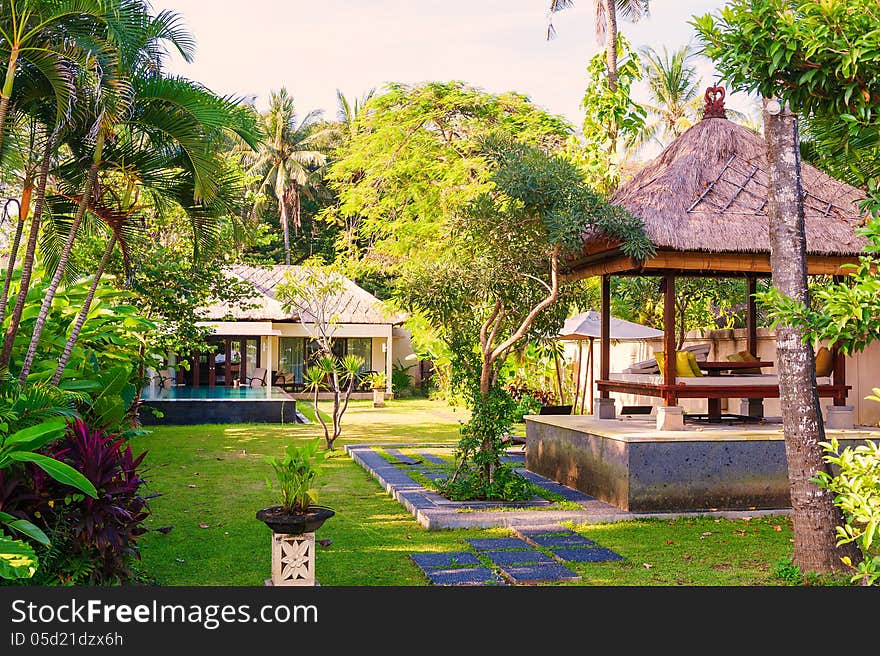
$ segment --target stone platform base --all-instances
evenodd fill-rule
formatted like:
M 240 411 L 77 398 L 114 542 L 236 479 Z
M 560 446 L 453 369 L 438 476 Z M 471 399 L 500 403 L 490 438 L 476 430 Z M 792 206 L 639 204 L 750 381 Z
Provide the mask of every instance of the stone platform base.
M 781 424 L 711 427 L 686 425 L 685 430 L 673 432 L 658 431 L 652 417 L 603 420 L 588 416 L 534 416 L 526 417 L 526 469 L 580 491 L 628 512 L 672 512 L 730 510 L 790 509 L 788 472 Z M 842 446 L 858 444 L 867 439 L 880 440 L 880 432 L 866 428 L 853 430 L 827 430 L 827 437 L 837 437 Z

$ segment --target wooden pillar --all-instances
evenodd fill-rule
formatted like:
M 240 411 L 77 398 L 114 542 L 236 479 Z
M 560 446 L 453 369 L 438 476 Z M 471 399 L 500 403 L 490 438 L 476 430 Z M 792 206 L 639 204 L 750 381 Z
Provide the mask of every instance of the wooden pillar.
M 746 321 L 747 343 L 747 349 L 753 356 L 758 356 L 757 349 L 757 311 L 755 295 L 757 291 L 757 279 L 754 275 L 747 278 L 748 284 L 747 315 Z
M 200 384 L 200 368 L 201 352 L 195 350 L 193 360 L 193 387 L 198 387 Z
M 240 383 L 244 383 L 247 379 L 247 342 L 246 338 L 239 339 L 239 379 Z
M 675 327 L 675 278 L 673 274 L 668 273 L 663 277 L 664 297 L 664 349 L 665 355 L 663 376 L 665 386 L 674 386 L 676 382 L 676 353 L 677 349 Z M 665 405 L 670 406 L 677 406 L 677 398 L 674 392 L 667 390 L 664 394 Z
M 846 374 L 845 357 L 836 344 L 832 348 L 833 360 L 832 383 L 836 386 L 846 386 Z M 846 406 L 846 390 L 834 396 L 833 403 L 836 406 Z M 844 279 L 840 276 L 834 276 L 833 281 L 839 283 Z
M 233 385 L 231 378 L 231 341 L 228 337 L 224 338 L 225 349 L 224 372 L 224 385 L 229 386 Z
M 747 340 L 746 350 L 754 356 L 758 357 L 757 326 L 757 303 L 755 297 L 757 290 L 757 277 L 748 275 L 747 280 L 748 285 L 747 300 L 746 334 Z M 758 418 L 764 418 L 763 398 L 748 398 L 747 403 L 747 412 L 749 417 Z
M 601 279 L 601 322 L 600 331 L 601 351 L 600 374 L 601 380 L 608 380 L 610 373 L 610 318 L 611 314 L 610 303 L 610 275 L 603 275 Z M 610 398 L 610 391 L 603 390 L 600 394 L 601 398 Z

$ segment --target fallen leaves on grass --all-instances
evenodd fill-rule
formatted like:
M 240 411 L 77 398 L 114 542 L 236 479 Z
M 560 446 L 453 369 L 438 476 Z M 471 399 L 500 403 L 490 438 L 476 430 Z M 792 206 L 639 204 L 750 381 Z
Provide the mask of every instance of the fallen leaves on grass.
M 674 541 L 670 539 L 666 539 L 666 543 L 667 545 L 671 545 L 674 544 Z
M 208 524 L 203 522 L 199 522 L 198 526 L 203 529 L 205 529 L 209 528 L 209 526 Z
M 643 563 L 643 567 L 646 569 L 650 569 L 653 568 L 653 565 L 649 563 Z
M 774 531 L 779 532 L 783 531 L 782 530 L 782 526 L 780 525 L 774 525 L 773 527 Z
M 713 532 L 703 532 L 700 537 L 700 539 L 705 539 L 705 537 L 712 535 L 713 535 Z

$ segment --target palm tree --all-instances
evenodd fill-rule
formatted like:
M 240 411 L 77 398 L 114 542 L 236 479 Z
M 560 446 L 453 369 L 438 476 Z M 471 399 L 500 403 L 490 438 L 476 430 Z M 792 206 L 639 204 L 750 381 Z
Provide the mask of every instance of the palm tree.
M 122 71 L 126 84 L 116 86 L 131 91 L 126 94 L 80 92 L 83 97 L 89 99 L 90 118 L 85 123 L 87 130 L 72 134 L 68 145 L 75 155 L 94 133 L 94 146 L 84 159 L 91 161 L 77 201 L 78 206 L 51 281 L 45 292 L 20 374 L 22 385 L 26 382 L 48 314 L 64 273 L 80 225 L 90 207 L 97 212 L 91 201 L 102 166 L 117 170 L 119 163 L 104 159 L 104 147 L 111 136 L 114 140 L 127 137 L 143 148 L 158 150 L 172 161 L 170 168 L 183 171 L 183 177 L 190 176 L 193 181 L 187 205 L 208 204 L 217 197 L 223 165 L 212 145 L 224 130 L 232 131 L 245 141 L 256 145 L 256 126 L 234 100 L 219 98 L 201 86 L 183 79 L 163 77 L 156 66 L 161 64 L 161 43 L 168 41 L 184 52 L 192 43 L 182 39 L 178 20 L 165 11 L 154 18 L 148 17 L 146 4 L 142 14 L 130 13 L 140 19 L 134 41 L 119 46 L 119 63 L 135 68 Z M 180 188 L 179 174 L 167 180 L 169 188 Z M 108 258 L 115 240 L 111 238 Z M 124 206 L 120 211 L 124 214 L 130 210 Z
M 650 0 L 593 0 L 595 8 L 595 21 L 594 25 L 597 41 L 606 50 L 606 62 L 608 73 L 608 85 L 611 91 L 615 91 L 617 87 L 617 57 L 617 13 L 629 21 L 634 23 L 649 15 Z M 553 14 L 574 6 L 574 0 L 550 0 L 547 40 L 552 39 L 556 33 L 552 20 Z
M 351 101 L 343 94 L 341 90 L 337 89 L 337 119 L 342 129 L 344 139 L 351 137 L 355 130 L 355 123 L 365 106 L 375 94 L 376 91 L 373 87 L 362 96 Z
M 291 222 L 296 230 L 301 226 L 301 196 L 317 191 L 320 169 L 327 163 L 326 155 L 317 148 L 317 142 L 329 134 L 330 129 L 318 127 L 317 123 L 321 115 L 321 111 L 312 111 L 298 123 L 293 99 L 283 86 L 280 91 L 271 93 L 269 110 L 263 115 L 263 126 L 266 140 L 255 155 L 247 159 L 249 166 L 248 173 L 260 180 L 257 200 L 254 205 L 254 213 L 258 215 L 262 210 L 269 192 L 274 196 L 278 204 L 280 221 L 283 234 L 286 265 L 291 263 L 290 235 L 288 230 Z
M 91 56 L 90 49 L 81 47 L 80 38 L 92 38 L 96 25 L 106 25 L 112 18 L 113 4 L 96 0 L 57 0 L 53 2 L 42 2 L 38 0 L 8 0 L 0 13 L 0 61 L 6 61 L 6 71 L 0 94 L 0 151 L 4 140 L 8 113 L 16 81 L 23 67 L 28 66 L 38 71 L 51 86 L 59 117 L 64 116 L 74 90 L 67 72 L 71 64 L 88 67 Z
M 646 124 L 641 141 L 643 143 L 654 138 L 663 145 L 667 142 L 678 137 L 697 120 L 701 100 L 700 91 L 700 79 L 696 68 L 691 62 L 695 54 L 689 44 L 670 52 L 664 47 L 661 54 L 650 47 L 645 47 L 640 50 L 642 71 L 648 86 L 650 103 L 643 105 L 654 120 Z

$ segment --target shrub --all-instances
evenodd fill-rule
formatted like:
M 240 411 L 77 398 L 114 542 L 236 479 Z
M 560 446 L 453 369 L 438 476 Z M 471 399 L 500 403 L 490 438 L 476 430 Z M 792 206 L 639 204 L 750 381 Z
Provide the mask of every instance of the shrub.
M 64 440 L 53 446 L 51 456 L 65 462 L 83 474 L 98 490 L 97 499 L 78 494 L 71 495 L 68 489 L 47 478 L 41 496 L 50 500 L 42 511 L 48 526 L 58 527 L 62 535 L 70 535 L 69 556 L 81 556 L 93 563 L 95 568 L 89 573 L 89 584 L 103 584 L 127 581 L 132 574 L 126 563 L 130 557 L 139 558 L 137 539 L 146 532 L 143 522 L 149 517 L 148 498 L 141 495 L 140 491 L 145 482 L 138 471 L 147 452 L 135 457 L 130 446 L 120 435 L 89 428 L 84 422 L 78 420 L 73 423 Z
M 320 472 L 320 464 L 327 453 L 319 452 L 320 438 L 316 438 L 299 447 L 293 444 L 288 446 L 283 457 L 274 457 L 266 459 L 275 472 L 280 490 L 280 505 L 282 510 L 287 513 L 293 514 L 305 511 L 315 499 L 314 483 Z M 267 486 L 272 487 L 271 482 L 267 480 Z
M 858 582 L 865 586 L 877 584 L 880 579 L 880 444 L 865 439 L 865 444 L 854 447 L 847 447 L 840 451 L 840 445 L 835 437 L 829 442 L 821 443 L 826 452 L 825 461 L 837 467 L 839 471 L 835 476 L 822 471 L 814 481 L 821 487 L 835 493 L 834 503 L 843 513 L 845 525 L 837 527 L 838 545 L 854 543 L 862 554 L 861 562 L 854 566 L 849 557 L 842 558 L 843 563 L 855 571 L 850 582 Z
M 536 398 L 530 394 L 523 394 L 515 403 L 513 414 L 514 421 L 518 423 L 523 422 L 525 415 L 538 414 L 543 404 Z
M 409 371 L 417 365 L 404 366 L 399 363 L 394 363 L 392 373 L 392 390 L 395 396 L 400 397 L 408 396 L 413 390 L 413 379 Z

